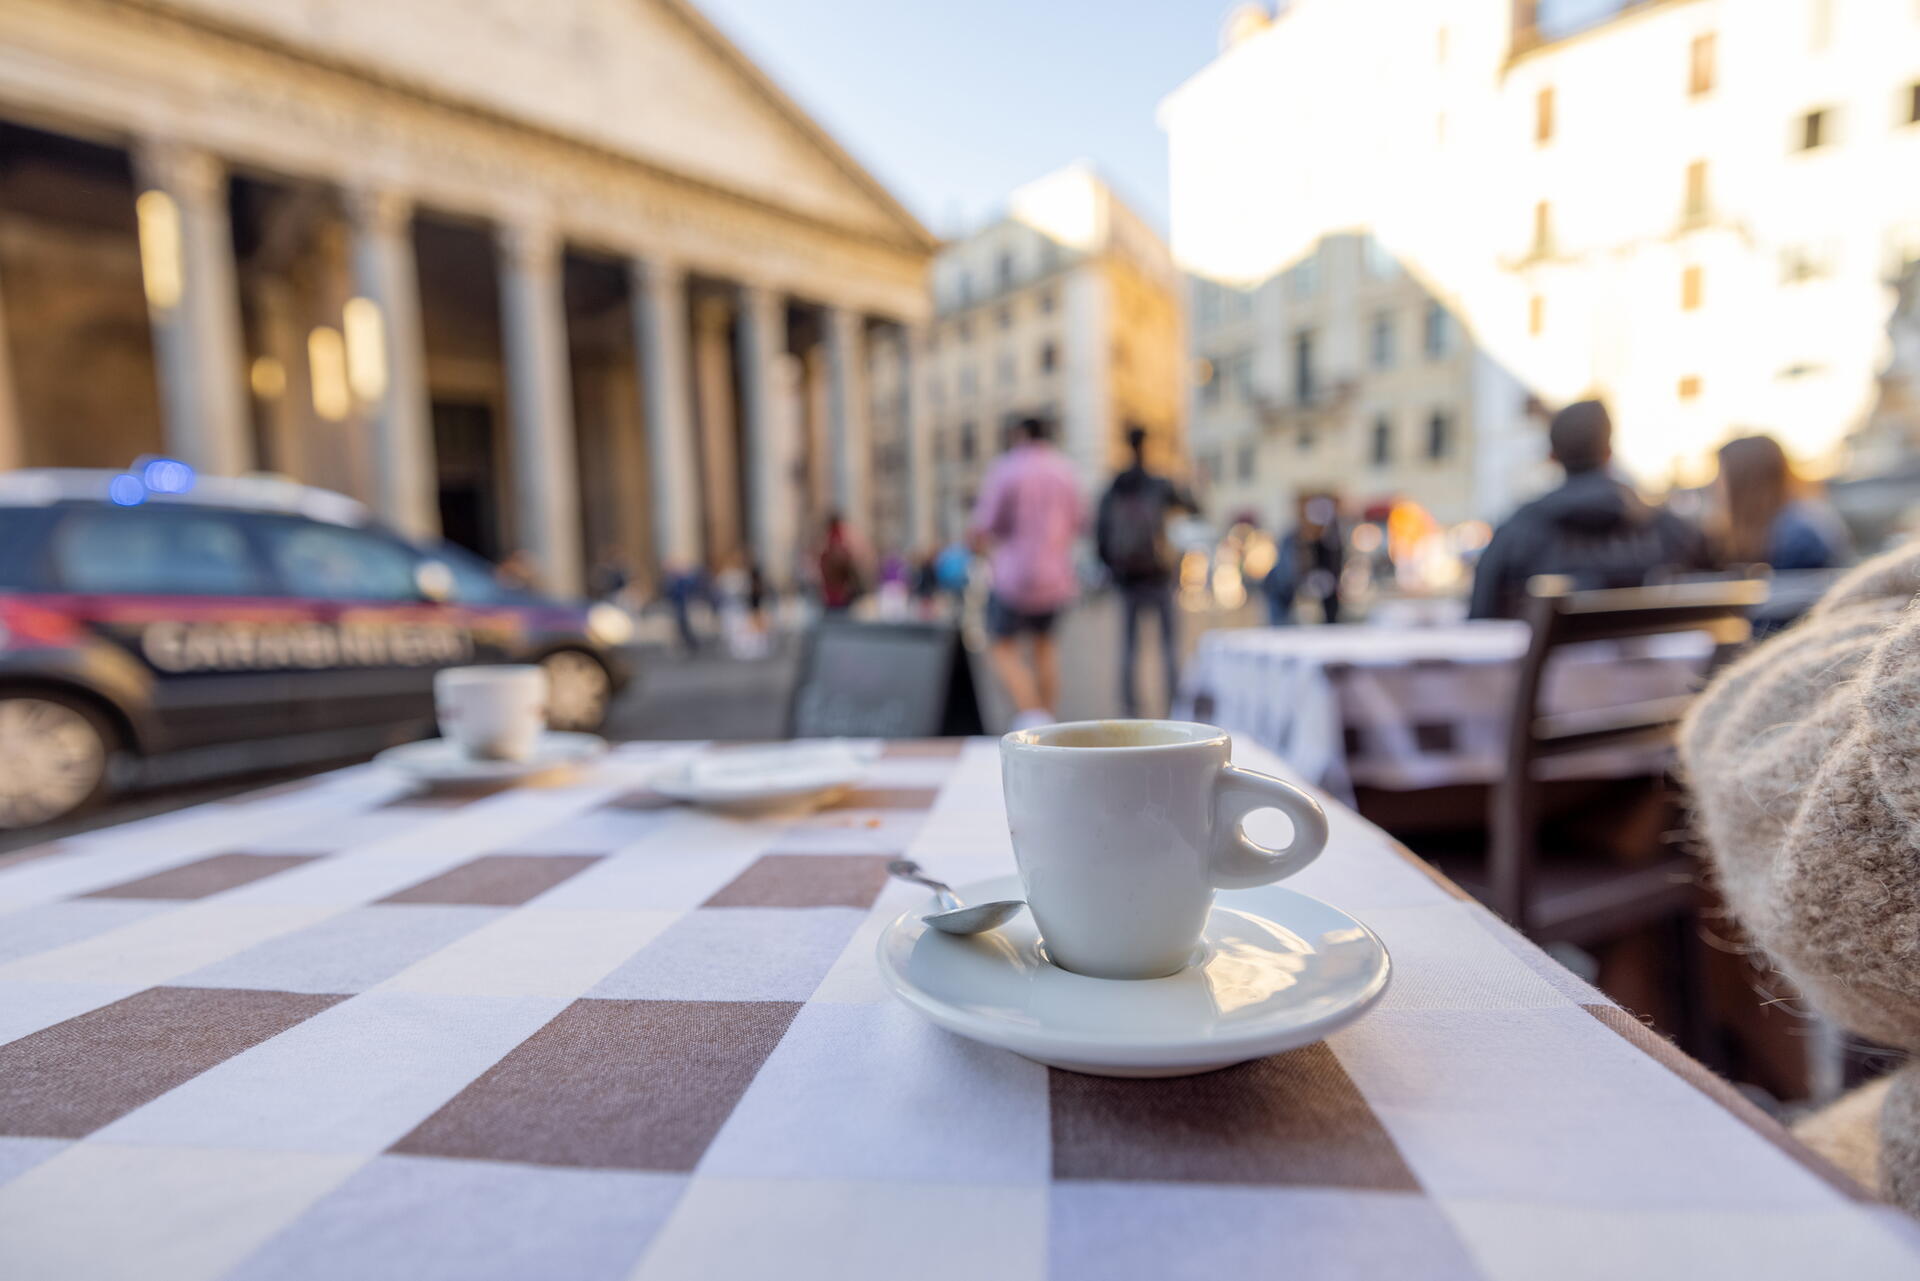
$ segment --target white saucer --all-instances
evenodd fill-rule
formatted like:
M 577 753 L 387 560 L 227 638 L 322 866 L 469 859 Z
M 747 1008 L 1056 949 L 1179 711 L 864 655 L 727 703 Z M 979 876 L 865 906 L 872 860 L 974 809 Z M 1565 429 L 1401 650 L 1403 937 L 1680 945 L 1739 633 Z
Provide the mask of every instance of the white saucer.
M 851 746 L 838 743 L 804 744 L 797 743 L 761 748 L 732 748 L 670 763 L 647 781 L 653 791 L 670 799 L 728 812 L 747 814 L 780 810 L 820 808 L 842 797 L 865 776 L 867 760 Z
M 422 740 L 386 749 L 373 758 L 376 763 L 391 767 L 429 784 L 453 786 L 509 782 L 593 760 L 606 751 L 606 742 L 594 734 L 548 731 L 539 738 L 532 754 L 523 760 L 493 760 L 472 758 L 449 740 L 442 738 Z
M 878 962 L 883 979 L 895 994 L 941 1028 L 1060 1068 L 1103 1076 L 1162 1077 L 1201 1073 L 1313 1043 L 1362 1015 L 1387 989 L 1391 963 L 1381 940 L 1353 917 L 1312 897 L 1276 885 L 1220 894 L 1207 924 L 1199 963 L 1166 979 L 1129 981 L 1097 979 L 1062 970 L 1043 959 L 1041 940 L 1030 914 L 1022 914 L 997 931 L 964 939 L 931 930 L 920 917 L 936 906 L 931 899 L 893 921 L 878 943 Z M 960 898 L 972 902 L 1023 896 L 1019 878 L 1008 875 L 958 888 Z

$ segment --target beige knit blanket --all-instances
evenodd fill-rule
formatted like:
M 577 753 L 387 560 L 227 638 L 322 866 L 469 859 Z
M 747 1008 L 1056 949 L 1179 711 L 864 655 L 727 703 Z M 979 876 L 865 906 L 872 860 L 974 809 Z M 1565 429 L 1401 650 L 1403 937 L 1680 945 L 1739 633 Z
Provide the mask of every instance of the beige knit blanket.
M 1855 1033 L 1907 1050 L 1920 1049 L 1920 605 L 1920 542 L 1862 565 L 1836 585 L 1803 622 L 1728 667 L 1701 697 L 1682 733 L 1681 752 L 1721 889 L 1734 912 L 1762 948 L 1824 1015 Z M 1878 1112 L 1879 1186 L 1886 1198 L 1920 1214 L 1920 1066 L 1897 1073 Z M 1833 1119 L 1835 1126 L 1872 1124 L 1875 1109 L 1858 1107 Z M 1839 1141 L 1870 1152 L 1873 1136 L 1857 1134 Z

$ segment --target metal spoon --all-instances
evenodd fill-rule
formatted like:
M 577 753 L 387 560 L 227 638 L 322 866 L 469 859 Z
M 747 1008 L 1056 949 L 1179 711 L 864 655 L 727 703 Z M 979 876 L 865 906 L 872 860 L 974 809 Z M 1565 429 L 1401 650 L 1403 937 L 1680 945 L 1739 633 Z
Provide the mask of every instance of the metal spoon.
M 956 935 L 972 935 L 996 928 L 1006 922 L 1026 906 L 1023 900 L 1014 899 L 994 901 L 970 906 L 964 905 L 948 885 L 926 875 L 915 861 L 902 859 L 889 862 L 888 870 L 891 875 L 932 889 L 943 910 L 923 915 L 922 921 L 943 932 Z

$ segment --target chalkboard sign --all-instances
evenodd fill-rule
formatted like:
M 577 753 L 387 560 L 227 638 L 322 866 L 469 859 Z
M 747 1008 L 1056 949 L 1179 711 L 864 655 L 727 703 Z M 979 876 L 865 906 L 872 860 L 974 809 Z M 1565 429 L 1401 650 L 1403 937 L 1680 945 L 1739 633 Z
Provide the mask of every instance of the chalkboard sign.
M 811 631 L 803 657 L 790 711 L 789 736 L 907 738 L 981 734 L 984 728 L 972 677 L 971 664 L 956 627 L 949 624 L 865 622 L 836 617 L 823 620 Z

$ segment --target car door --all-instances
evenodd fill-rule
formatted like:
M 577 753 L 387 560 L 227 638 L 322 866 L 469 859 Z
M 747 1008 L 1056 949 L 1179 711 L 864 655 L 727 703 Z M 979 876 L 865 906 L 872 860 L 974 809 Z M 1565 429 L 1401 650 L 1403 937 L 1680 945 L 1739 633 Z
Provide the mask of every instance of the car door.
M 400 738 L 425 732 L 432 727 L 432 674 L 441 667 L 471 660 L 474 645 L 459 607 L 427 599 L 421 591 L 421 553 L 382 530 L 279 515 L 259 517 L 254 526 L 263 557 L 283 590 L 321 619 L 327 632 L 312 652 L 302 655 L 296 678 L 313 724 L 318 731 L 392 731 L 385 737 Z
M 289 675 L 255 644 L 262 635 L 309 621 L 300 606 L 277 596 L 235 512 L 197 506 L 162 504 L 122 507 L 104 503 L 72 503 L 59 509 L 47 544 L 46 585 L 65 599 L 61 609 L 119 650 L 151 680 L 153 751 L 170 751 L 274 737 L 296 726 Z

